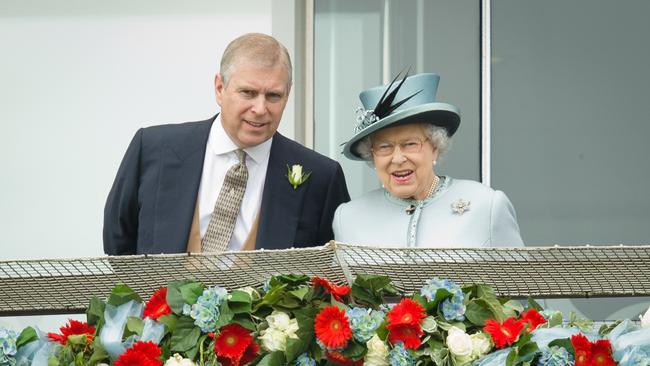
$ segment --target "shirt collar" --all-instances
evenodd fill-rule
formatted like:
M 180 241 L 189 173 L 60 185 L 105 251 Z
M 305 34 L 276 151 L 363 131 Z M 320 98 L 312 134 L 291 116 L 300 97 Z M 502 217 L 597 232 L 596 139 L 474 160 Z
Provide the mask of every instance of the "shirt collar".
M 218 155 L 228 154 L 228 153 L 233 152 L 238 149 L 237 145 L 232 141 L 222 126 L 220 115 L 218 115 L 215 119 L 211 127 L 209 141 L 209 149 L 213 154 Z M 255 163 L 261 163 L 265 160 L 268 160 L 268 155 L 269 157 L 273 138 L 271 138 L 260 144 L 244 149 L 250 159 L 251 157 Z

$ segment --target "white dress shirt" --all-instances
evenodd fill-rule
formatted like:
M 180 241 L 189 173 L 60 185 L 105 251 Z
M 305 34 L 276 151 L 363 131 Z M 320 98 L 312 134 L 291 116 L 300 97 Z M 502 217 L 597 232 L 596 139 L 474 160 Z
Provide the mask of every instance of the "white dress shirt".
M 202 239 L 206 232 L 227 171 L 239 161 L 235 153 L 238 148 L 229 137 L 223 128 L 220 117 L 218 115 L 211 127 L 210 133 L 207 144 L 199 190 L 199 216 L 200 232 Z M 228 245 L 228 250 L 240 250 L 249 234 L 261 205 L 262 196 L 272 141 L 272 138 L 259 145 L 244 149 L 246 153 L 246 164 L 248 171 L 248 179 L 240 210 L 236 222 L 233 234 Z

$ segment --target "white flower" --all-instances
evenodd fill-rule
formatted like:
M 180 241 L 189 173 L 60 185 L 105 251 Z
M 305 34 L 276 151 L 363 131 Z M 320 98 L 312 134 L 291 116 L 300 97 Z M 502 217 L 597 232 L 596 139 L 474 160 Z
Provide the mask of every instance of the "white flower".
M 448 348 L 450 352 L 454 357 L 457 365 L 465 364 L 469 363 L 472 359 L 472 340 L 469 335 L 459 328 L 455 327 L 451 327 L 448 332 L 448 335 L 446 339 L 446 343 Z
M 300 165 L 293 165 L 292 168 L 291 172 L 292 176 L 292 179 L 297 182 L 298 181 L 302 178 L 302 166 Z
M 642 328 L 650 328 L 650 308 L 649 308 L 644 315 L 640 315 L 639 317 L 641 321 L 641 324 Z
M 375 334 L 366 344 L 368 350 L 364 359 L 364 366 L 389 366 L 387 359 L 389 351 L 387 345 Z
M 285 312 L 274 311 L 272 314 L 266 317 L 269 327 L 260 332 L 260 337 L 263 347 L 271 352 L 276 351 L 286 351 L 287 338 L 298 339 L 296 333 L 299 329 L 299 327 L 296 319 L 292 319 Z
M 165 362 L 164 366 L 196 366 L 196 365 L 192 360 L 187 358 L 183 358 L 182 356 L 177 353 L 176 353 Z
M 308 180 L 312 172 L 307 173 L 303 173 L 303 167 L 298 164 L 294 164 L 290 169 L 287 164 L 287 177 L 289 182 L 295 190 L 300 185 Z
M 491 350 L 492 346 L 491 341 L 485 333 L 481 332 L 474 333 L 470 337 L 472 341 L 472 355 L 475 357 L 479 357 L 486 354 Z

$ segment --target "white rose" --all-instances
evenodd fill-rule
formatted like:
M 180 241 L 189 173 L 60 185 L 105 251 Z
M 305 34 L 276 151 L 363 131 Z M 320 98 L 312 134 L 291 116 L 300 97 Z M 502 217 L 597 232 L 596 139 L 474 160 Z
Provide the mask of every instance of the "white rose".
M 470 336 L 472 342 L 472 356 L 479 357 L 483 355 L 488 353 L 491 349 L 492 345 L 490 340 L 486 334 L 482 332 L 478 332 Z
M 294 338 L 298 338 L 296 334 L 299 328 L 298 323 L 296 319 L 291 319 L 288 314 L 284 313 L 285 312 L 274 311 L 271 315 L 267 316 L 266 319 L 268 323 L 270 328 L 274 328 L 282 331 L 287 334 L 288 337 Z
M 644 315 L 640 315 L 639 317 L 641 321 L 641 324 L 642 328 L 650 328 L 650 308 L 649 308 Z
M 268 328 L 261 331 L 261 335 L 259 338 L 262 342 L 262 346 L 269 351 L 280 351 L 285 352 L 287 343 L 287 337 L 285 333 L 279 330 L 272 328 Z
M 389 364 L 387 360 L 388 354 L 389 353 L 387 345 L 375 334 L 366 344 L 368 350 L 364 359 L 364 366 L 388 366 Z
M 177 353 L 176 353 L 165 362 L 164 366 L 196 366 L 196 365 L 191 359 L 185 358 L 184 358 Z
M 468 358 L 472 356 L 472 341 L 469 335 L 459 328 L 455 327 L 451 327 L 448 332 L 446 340 L 447 347 L 448 347 L 451 354 L 459 359 Z
M 298 339 L 296 332 L 298 331 L 299 327 L 296 319 L 291 319 L 288 314 L 282 312 L 274 311 L 272 314 L 266 317 L 269 327 L 260 332 L 260 338 L 264 348 L 270 351 L 286 351 L 287 339 L 289 338 Z
M 293 165 L 292 168 L 292 178 L 294 182 L 299 182 L 302 176 L 302 166 L 300 165 Z

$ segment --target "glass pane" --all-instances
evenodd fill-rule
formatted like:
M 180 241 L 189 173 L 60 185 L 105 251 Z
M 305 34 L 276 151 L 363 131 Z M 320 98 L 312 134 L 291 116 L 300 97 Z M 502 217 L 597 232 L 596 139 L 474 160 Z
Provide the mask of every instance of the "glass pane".
M 352 198 L 377 187 L 379 183 L 372 170 L 364 163 L 349 161 L 341 155 L 341 145 L 352 136 L 355 120 L 354 110 L 360 105 L 358 94 L 361 90 L 382 84 L 384 18 L 388 19 L 389 38 L 388 67 L 390 76 L 410 67 L 411 74 L 419 72 L 434 72 L 442 75 L 437 100 L 457 105 L 461 110 L 462 118 L 460 130 L 454 137 L 454 146 L 438 167 L 439 174 L 479 180 L 479 69 L 479 6 L 477 2 L 406 0 L 388 2 L 388 13 L 385 17 L 384 0 L 356 2 L 344 0 L 322 0 L 315 3 L 315 150 L 341 161 Z
M 493 128 L 493 185 L 507 192 L 516 208 L 524 241 L 530 246 L 558 244 L 573 245 L 639 244 L 648 242 L 650 235 L 650 197 L 646 189 L 650 176 L 648 158 L 650 147 L 646 140 L 650 134 L 650 125 L 647 120 L 650 50 L 648 45 L 650 2 L 640 0 L 620 2 L 602 0 L 542 1 L 498 0 L 492 2 Z M 593 300 L 572 301 L 588 316 L 600 319 L 626 307 L 630 315 L 648 306 L 618 300 L 600 303 L 598 309 Z

